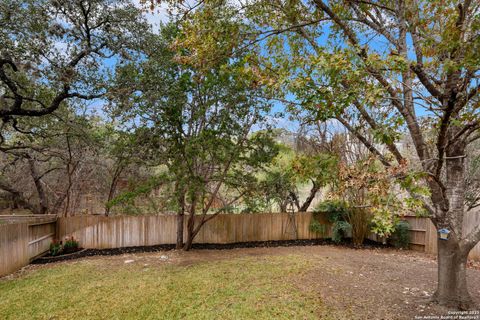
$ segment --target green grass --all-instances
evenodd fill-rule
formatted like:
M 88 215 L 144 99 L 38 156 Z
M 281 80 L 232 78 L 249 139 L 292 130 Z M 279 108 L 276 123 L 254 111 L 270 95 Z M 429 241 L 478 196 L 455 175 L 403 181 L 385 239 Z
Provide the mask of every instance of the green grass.
M 295 256 L 277 256 L 271 257 L 234 259 L 229 261 L 206 262 L 188 266 L 169 265 L 165 266 L 121 265 L 102 263 L 102 260 L 86 260 L 71 264 L 64 264 L 33 271 L 19 279 L 0 281 L 0 316 L 4 319 L 317 319 L 321 315 L 329 314 L 317 296 L 311 292 L 300 290 L 294 283 L 295 279 L 311 269 L 314 262 Z

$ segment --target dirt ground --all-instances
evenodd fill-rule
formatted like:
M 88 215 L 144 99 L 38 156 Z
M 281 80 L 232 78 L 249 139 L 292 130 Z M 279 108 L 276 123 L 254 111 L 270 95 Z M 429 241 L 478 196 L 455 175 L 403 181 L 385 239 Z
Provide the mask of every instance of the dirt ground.
M 82 259 L 102 259 L 102 267 L 109 268 L 130 263 L 139 263 L 150 266 L 170 264 L 184 266 L 209 261 L 247 257 L 259 257 L 281 255 L 290 255 L 294 258 L 314 259 L 314 268 L 308 270 L 300 276 L 290 280 L 300 289 L 314 293 L 327 305 L 338 311 L 341 319 L 438 319 L 426 316 L 448 316 L 449 310 L 428 302 L 436 286 L 436 262 L 433 256 L 411 251 L 402 251 L 391 249 L 354 249 L 325 245 L 323 246 L 307 246 L 264 248 L 249 248 L 225 250 L 193 250 L 189 252 L 167 251 L 163 252 L 126 254 L 117 256 L 99 256 Z M 477 263 L 468 269 L 468 282 L 470 293 L 480 307 L 480 271 Z M 49 264 L 25 267 L 21 273 L 38 268 L 48 268 Z M 76 263 L 77 260 L 59 263 Z

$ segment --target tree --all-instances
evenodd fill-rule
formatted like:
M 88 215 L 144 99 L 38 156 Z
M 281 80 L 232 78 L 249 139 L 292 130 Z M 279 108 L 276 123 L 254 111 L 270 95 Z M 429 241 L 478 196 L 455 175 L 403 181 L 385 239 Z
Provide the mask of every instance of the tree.
M 101 139 L 103 142 L 101 149 L 103 158 L 107 168 L 107 175 L 109 182 L 107 190 L 107 195 L 105 203 L 105 216 L 109 216 L 112 206 L 112 201 L 117 193 L 118 185 L 120 180 L 132 166 L 140 166 L 145 165 L 141 159 L 139 159 L 137 149 L 137 138 L 135 134 L 118 129 L 116 129 L 114 124 L 105 125 L 101 133 Z
M 266 169 L 266 173 L 264 178 L 260 183 L 262 187 L 260 189 L 266 199 L 273 200 L 277 203 L 281 212 L 286 212 L 288 203 L 293 202 L 294 206 L 298 212 L 306 212 L 309 208 L 321 188 L 326 186 L 335 179 L 337 162 L 335 156 L 328 154 L 306 155 L 294 155 L 286 153 L 273 159 L 270 168 Z M 310 186 L 307 196 L 302 200 L 297 186 L 307 184 Z
M 176 199 L 177 221 L 177 248 L 190 249 L 194 239 L 204 224 L 226 210 L 243 196 L 256 170 L 269 160 L 276 150 L 268 134 L 260 133 L 252 134 L 252 127 L 261 125 L 270 105 L 263 100 L 256 97 L 257 90 L 242 78 L 242 68 L 237 67 L 241 58 L 234 61 L 222 61 L 208 70 L 202 70 L 175 61 L 176 51 L 172 50 L 171 42 L 178 31 L 173 25 L 166 25 L 160 35 L 146 34 L 141 49 L 146 58 L 118 69 L 117 86 L 118 94 L 112 109 L 122 120 L 124 125 L 137 134 L 138 149 L 147 163 L 168 168 L 162 179 L 173 186 L 172 196 Z M 183 227 L 186 213 L 188 213 L 185 244 Z
M 125 43 L 134 41 L 136 32 L 147 30 L 146 25 L 142 24 L 140 11 L 127 1 L 90 0 L 59 1 L 55 0 L 5 0 L 0 5 L 0 42 L 2 46 L 0 53 L 0 117 L 4 123 L 11 123 L 15 129 L 20 118 L 39 117 L 55 112 L 66 100 L 90 100 L 103 97 L 106 91 L 108 70 L 106 61 L 121 57 L 128 58 L 129 54 Z
M 112 66 L 132 56 L 134 51 L 128 49 L 136 39 L 136 32 L 142 33 L 148 29 L 141 17 L 141 12 L 128 1 L 92 0 L 59 1 L 53 0 L 30 0 L 26 1 L 8 0 L 0 3 L 0 41 L 2 45 L 0 52 L 0 117 L 2 121 L 0 132 L 0 150 L 4 155 L 5 165 L 2 177 L 1 188 L 11 194 L 15 200 L 35 213 L 58 213 L 62 206 L 65 216 L 71 208 L 73 191 L 80 174 L 84 180 L 88 175 L 85 156 L 92 155 L 91 133 L 87 117 L 75 113 L 82 110 L 74 108 L 89 100 L 105 97 Z M 28 194 L 30 182 L 15 178 L 20 169 L 30 173 L 36 192 Z M 56 174 L 65 170 L 65 178 L 54 182 Z M 62 185 L 61 191 L 52 187 Z
M 21 120 L 20 132 L 11 128 L 3 132 L 6 138 L 0 149 L 0 187 L 17 206 L 25 208 L 36 214 L 55 214 L 67 216 L 85 212 L 110 214 L 110 201 L 118 194 L 120 189 L 130 188 L 132 183 L 125 187 L 124 182 L 128 180 L 140 184 L 149 179 L 153 173 L 138 155 L 136 138 L 134 134 L 116 129 L 114 125 L 94 115 L 85 115 L 80 108 L 74 108 L 64 104 L 52 114 Z M 91 204 L 96 208 L 97 212 L 90 211 Z
M 352 164 L 340 163 L 338 178 L 332 193 L 334 197 L 339 199 L 340 203 L 344 203 L 346 208 L 345 219 L 351 226 L 353 245 L 360 246 L 371 231 L 383 237 L 388 237 L 394 230 L 398 217 L 407 211 L 412 211 L 412 208 L 402 203 L 398 193 L 401 193 L 399 188 L 395 188 L 395 176 L 401 175 L 405 175 L 405 166 L 399 166 L 383 168 L 375 157 L 370 156 L 359 160 Z
M 67 215 L 70 208 L 72 191 L 81 171 L 85 179 L 86 172 L 82 172 L 89 158 L 94 155 L 95 143 L 92 128 L 89 124 L 90 119 L 76 114 L 74 110 L 63 105 L 54 113 L 36 118 L 23 119 L 20 126 L 15 129 L 4 130 L 5 138 L 0 149 L 2 160 L 0 165 L 1 171 L 1 178 L 0 189 L 10 193 L 19 204 L 37 214 L 58 214 L 63 207 L 62 214 Z
M 429 199 L 424 199 L 424 206 L 437 229 L 447 228 L 451 232 L 448 240 L 438 240 L 438 286 L 433 298 L 441 304 L 459 308 L 469 308 L 472 304 L 466 281 L 466 265 L 468 253 L 480 241 L 480 225 L 467 234 L 462 226 L 465 213 L 465 162 L 467 146 L 479 138 L 479 87 L 480 3 L 472 1 L 417 2 L 397 1 L 273 1 L 255 0 L 240 3 L 201 1 L 189 15 L 184 29 L 189 36 L 183 43 L 192 49 L 187 52 L 185 60 L 205 64 L 233 53 L 240 46 L 228 45 L 218 40 L 226 26 L 235 31 L 224 41 L 241 42 L 243 50 L 260 43 L 265 54 L 251 57 L 250 64 L 255 64 L 259 81 L 278 90 L 283 89 L 295 98 L 289 104 L 298 106 L 322 120 L 335 119 L 350 131 L 386 166 L 404 161 L 403 149 L 394 143 L 404 134 L 412 141 L 424 182 L 430 192 Z M 366 132 L 373 132 L 378 140 L 375 145 L 364 138 Z M 229 21 L 215 19 L 216 15 L 230 16 Z M 379 149 L 378 144 L 382 144 L 386 150 Z M 206 33 L 213 36 L 202 38 Z
M 287 212 L 287 206 L 291 203 L 296 211 L 303 212 L 308 211 L 312 203 L 322 188 L 326 187 L 336 179 L 337 169 L 337 162 L 340 156 L 336 149 L 336 135 L 331 139 L 311 139 L 303 128 L 295 133 L 282 129 L 273 129 L 272 133 L 277 141 L 279 151 L 276 157 L 272 158 L 268 166 L 258 175 L 258 184 L 243 200 L 247 201 L 244 212 L 259 212 L 272 209 L 272 204 L 281 212 Z
M 467 153 L 466 164 L 467 168 L 465 184 L 466 187 L 465 198 L 467 210 L 470 211 L 480 206 L 480 156 L 478 152 L 479 148 L 479 142 L 478 140 L 473 143 L 469 145 L 467 149 Z
M 243 212 L 261 212 L 278 210 L 280 212 L 287 212 L 287 206 L 296 200 L 298 211 L 299 205 L 297 184 L 299 183 L 298 178 L 292 168 L 292 163 L 295 158 L 294 150 L 287 146 L 277 142 L 278 153 L 258 175 L 257 182 L 250 191 L 243 197 L 244 205 Z

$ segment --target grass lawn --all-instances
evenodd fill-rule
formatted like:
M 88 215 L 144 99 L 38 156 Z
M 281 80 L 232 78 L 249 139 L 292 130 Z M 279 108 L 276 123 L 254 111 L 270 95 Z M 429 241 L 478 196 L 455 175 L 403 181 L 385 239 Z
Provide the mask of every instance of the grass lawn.
M 283 256 L 245 257 L 187 265 L 169 264 L 146 265 L 142 263 L 109 263 L 101 258 L 80 260 L 72 263 L 64 263 L 33 270 L 16 279 L 0 280 L 0 315 L 2 319 L 263 319 L 316 319 L 320 317 L 327 319 L 334 315 L 322 303 L 317 294 L 299 289 L 295 284 L 295 278 L 312 269 L 314 260 L 292 255 Z

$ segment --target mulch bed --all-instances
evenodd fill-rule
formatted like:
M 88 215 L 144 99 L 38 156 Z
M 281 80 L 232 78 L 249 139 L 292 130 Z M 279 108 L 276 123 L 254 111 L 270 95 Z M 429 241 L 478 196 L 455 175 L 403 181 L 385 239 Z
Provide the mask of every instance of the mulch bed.
M 268 241 L 245 242 L 226 244 L 213 244 L 209 243 L 201 244 L 193 244 L 192 249 L 201 250 L 226 250 L 240 248 L 273 247 L 308 246 L 334 245 L 358 249 L 384 248 L 390 246 L 366 239 L 362 248 L 355 248 L 352 242 L 345 241 L 338 244 L 328 239 L 313 239 L 311 240 L 290 240 Z M 129 247 L 106 249 L 84 249 L 70 254 L 55 256 L 44 256 L 37 258 L 30 263 L 34 264 L 45 264 L 82 258 L 92 256 L 110 256 L 135 253 L 156 252 L 174 250 L 175 244 L 164 244 L 162 245 Z

